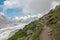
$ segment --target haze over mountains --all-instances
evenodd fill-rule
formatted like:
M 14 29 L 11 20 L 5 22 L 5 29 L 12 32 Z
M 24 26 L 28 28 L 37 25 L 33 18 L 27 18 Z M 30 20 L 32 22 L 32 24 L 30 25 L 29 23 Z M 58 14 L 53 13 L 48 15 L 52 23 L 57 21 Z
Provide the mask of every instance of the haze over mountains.
M 16 16 L 11 18 L 11 20 L 13 23 L 14 24 L 23 24 L 30 23 L 30 22 L 35 20 L 36 19 L 37 19 L 43 15 L 31 15 L 33 16 L 28 15 L 26 16 Z
M 0 28 L 2 28 L 14 26 L 11 22 L 11 21 L 8 20 L 3 13 L 0 13 Z

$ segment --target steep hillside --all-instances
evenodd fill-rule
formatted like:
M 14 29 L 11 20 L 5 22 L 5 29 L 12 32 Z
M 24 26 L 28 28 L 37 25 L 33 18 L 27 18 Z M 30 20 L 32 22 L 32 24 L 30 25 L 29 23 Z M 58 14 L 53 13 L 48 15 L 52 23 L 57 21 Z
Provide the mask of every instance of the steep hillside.
M 58 6 L 56 6 L 56 8 L 51 10 L 48 14 L 43 16 L 40 20 L 40 21 L 49 27 L 52 28 L 55 35 L 53 36 L 55 36 L 55 40 L 60 40 L 60 5 Z
M 42 35 L 43 37 L 42 38 L 44 38 L 44 35 L 43 35 L 44 33 L 46 34 L 45 37 L 47 38 L 47 40 L 60 40 L 60 5 L 55 8 L 55 9 L 50 10 L 50 12 L 42 17 L 40 19 L 36 20 L 27 25 L 23 29 L 21 29 L 11 37 L 8 40 L 46 40 L 46 39 L 41 39 L 40 35 Z M 51 39 L 48 39 L 49 36 L 51 37 Z M 54 35 L 53 37 L 51 35 Z M 50 31 L 52 29 L 52 31 Z M 52 39 L 52 38 L 54 38 L 54 39 Z M 44 31 L 44 30 L 46 30 Z M 50 29 L 50 30 L 49 29 Z M 48 30 L 48 31 L 47 31 Z M 46 31 L 46 32 L 45 31 Z M 51 33 L 52 32 L 52 33 Z

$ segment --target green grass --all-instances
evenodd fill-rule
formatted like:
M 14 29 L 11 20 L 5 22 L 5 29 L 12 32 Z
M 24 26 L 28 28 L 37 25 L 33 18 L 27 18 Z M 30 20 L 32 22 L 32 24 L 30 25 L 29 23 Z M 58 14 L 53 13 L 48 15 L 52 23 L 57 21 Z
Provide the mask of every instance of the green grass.
M 36 21 L 32 22 L 24 27 L 25 28 L 21 29 L 11 37 L 7 40 L 31 40 L 29 39 L 34 40 L 39 40 L 39 36 L 43 26 L 40 24 L 38 20 L 34 20 Z M 31 34 L 27 34 L 27 31 L 30 30 L 33 32 Z M 36 25 L 36 23 L 37 23 L 37 24 Z M 30 36 L 30 37 L 29 38 L 29 36 Z
M 42 21 L 45 16 L 45 18 L 43 22 L 44 23 L 48 26 L 52 28 L 55 32 L 55 34 L 56 38 L 55 36 L 56 40 L 60 40 L 60 23 L 57 22 L 60 22 L 60 4 L 57 8 L 56 6 L 56 9 L 50 11 L 47 15 L 43 16 L 43 18 L 41 18 Z

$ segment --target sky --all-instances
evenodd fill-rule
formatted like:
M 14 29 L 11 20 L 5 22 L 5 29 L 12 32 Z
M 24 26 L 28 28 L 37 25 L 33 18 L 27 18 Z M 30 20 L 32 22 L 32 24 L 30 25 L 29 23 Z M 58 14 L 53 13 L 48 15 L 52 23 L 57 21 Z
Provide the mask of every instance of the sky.
M 17 20 L 15 21 L 18 21 L 19 19 L 20 23 L 24 23 L 29 22 L 35 19 L 36 18 L 38 18 L 35 16 L 41 17 L 43 15 L 52 8 L 55 8 L 56 5 L 60 4 L 60 0 L 0 0 L 0 14 L 5 15 L 5 17 L 9 18 L 12 17 L 13 22 L 16 18 Z M 22 28 L 23 24 L 20 24 L 22 25 L 18 25 L 17 27 L 11 27 L 13 28 L 9 27 L 4 29 L 5 28 L 0 29 L 0 40 L 4 40 L 10 36 L 9 34 L 11 34 L 9 33 L 14 31 L 12 30 L 18 30 L 16 29 Z M 9 29 L 10 29 L 10 30 L 9 31 Z M 6 31 L 5 32 L 5 30 L 6 30 Z M 2 32 L 2 33 L 1 34 L 1 32 Z
M 0 0 L 0 5 L 3 5 L 5 0 Z
M 7 18 L 17 16 L 23 16 L 32 15 L 41 14 L 42 15 L 46 13 L 44 12 L 46 12 L 57 5 L 58 4 L 60 3 L 60 0 L 0 0 L 0 12 L 4 13 Z
M 5 0 L 0 0 L 0 12 L 4 10 L 3 9 L 2 5 L 3 5 Z

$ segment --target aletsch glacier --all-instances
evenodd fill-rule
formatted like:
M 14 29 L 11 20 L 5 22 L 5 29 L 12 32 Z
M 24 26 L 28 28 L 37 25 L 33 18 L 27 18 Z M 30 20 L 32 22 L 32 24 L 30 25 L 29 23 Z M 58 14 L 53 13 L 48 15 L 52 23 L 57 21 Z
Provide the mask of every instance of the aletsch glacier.
M 25 28 L 23 27 L 29 23 L 25 24 L 20 24 L 13 27 L 9 27 L 3 28 L 0 29 L 0 40 L 7 40 L 10 36 L 11 35 L 16 32 L 20 29 Z M 53 9 L 55 7 L 54 5 Z

